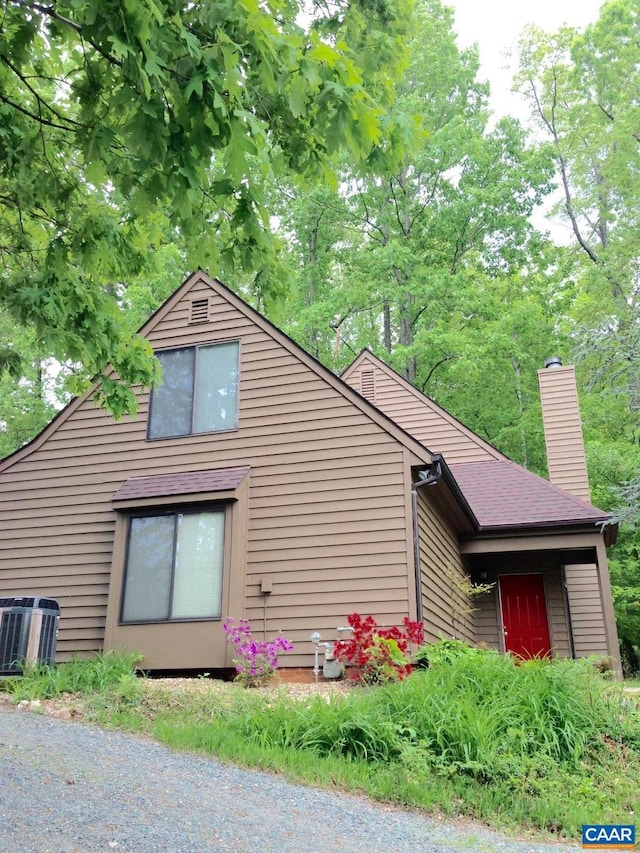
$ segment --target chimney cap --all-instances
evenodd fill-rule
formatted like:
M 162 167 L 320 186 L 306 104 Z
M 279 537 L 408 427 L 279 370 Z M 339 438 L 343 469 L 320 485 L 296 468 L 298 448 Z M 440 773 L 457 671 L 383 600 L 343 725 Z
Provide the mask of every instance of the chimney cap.
M 557 356 L 552 357 L 545 360 L 545 368 L 551 368 L 562 367 L 563 363 L 561 358 Z

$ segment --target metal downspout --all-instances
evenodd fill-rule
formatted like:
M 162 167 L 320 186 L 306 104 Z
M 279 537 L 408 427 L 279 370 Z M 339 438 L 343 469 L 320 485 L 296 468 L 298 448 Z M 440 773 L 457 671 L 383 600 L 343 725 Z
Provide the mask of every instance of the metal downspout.
M 565 609 L 567 621 L 568 634 L 571 656 L 572 659 L 576 659 L 575 645 L 571 612 L 566 576 L 566 568 L 564 562 L 561 565 L 561 580 L 563 589 Z
M 420 553 L 420 543 L 418 521 L 418 500 L 417 493 L 418 489 L 427 486 L 434 485 L 442 475 L 441 454 L 433 454 L 432 463 L 434 470 L 419 472 L 419 480 L 411 485 L 414 556 L 415 581 L 416 585 L 416 605 L 417 621 L 422 623 L 423 617 Z

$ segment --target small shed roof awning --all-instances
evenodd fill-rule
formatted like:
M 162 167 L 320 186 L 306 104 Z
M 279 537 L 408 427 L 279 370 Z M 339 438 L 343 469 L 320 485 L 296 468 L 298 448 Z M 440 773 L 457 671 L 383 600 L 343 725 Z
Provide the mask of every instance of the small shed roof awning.
M 114 504 L 121 506 L 126 502 L 147 502 L 151 503 L 155 500 L 166 498 L 178 498 L 188 496 L 192 498 L 199 496 L 214 496 L 218 493 L 235 491 L 250 471 L 250 466 L 234 467 L 136 477 L 126 480 L 114 494 L 112 500 Z

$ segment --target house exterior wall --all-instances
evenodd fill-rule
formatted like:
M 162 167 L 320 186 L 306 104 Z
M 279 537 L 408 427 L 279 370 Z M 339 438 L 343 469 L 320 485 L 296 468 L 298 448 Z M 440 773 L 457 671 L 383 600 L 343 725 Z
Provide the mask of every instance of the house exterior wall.
M 110 499 L 129 477 L 250 465 L 247 501 L 247 535 L 243 585 L 243 609 L 225 615 L 249 617 L 259 637 L 280 632 L 294 641 L 297 649 L 282 662 L 289 666 L 310 665 L 313 648 L 308 637 L 315 630 L 330 638 L 353 610 L 374 615 L 379 624 L 399 624 L 405 615 L 415 616 L 411 519 L 406 510 L 409 490 L 401 445 L 397 439 L 226 298 L 196 277 L 194 286 L 147 333 L 155 349 L 240 339 L 239 421 L 238 430 L 151 441 L 146 440 L 149 393 L 139 393 L 139 415 L 117 423 L 87 400 L 76 401 L 51 432 L 6 463 L 0 477 L 0 595 L 35 593 L 58 599 L 62 610 L 58 645 L 59 659 L 102 648 L 113 560 L 122 562 L 123 544 L 114 547 L 116 515 Z M 173 657 L 164 653 L 161 626 L 142 626 L 134 633 L 151 668 L 173 666 Z M 211 322 L 188 325 L 192 299 L 210 299 Z M 110 631 L 115 643 L 124 636 L 117 626 L 118 591 L 112 587 Z M 226 666 L 230 658 L 219 635 L 208 667 Z M 261 593 L 261 580 L 270 577 L 272 593 Z M 184 661 L 182 667 L 202 665 L 195 657 Z M 199 626 L 191 638 L 207 632 Z
M 608 655 L 606 632 L 597 565 L 593 563 L 573 564 L 566 564 L 564 568 L 568 602 L 572 628 L 575 657 L 584 657 L 592 655 Z
M 458 584 L 458 579 L 464 580 L 467 575 L 460 554 L 456 535 L 451 529 L 442 510 L 434 496 L 435 490 L 432 486 L 418 489 L 418 520 L 420 551 L 420 567 L 423 620 L 425 625 L 425 640 L 432 642 L 442 637 L 459 639 L 471 642 L 475 641 L 473 621 L 467 611 L 465 599 Z
M 498 600 L 498 594 L 494 585 L 491 590 L 476 599 L 474 603 L 474 614 L 475 638 L 477 643 L 492 649 L 504 650 L 499 623 Z
M 344 380 L 433 452 L 444 454 L 447 463 L 481 461 L 500 458 L 500 453 L 408 383 L 404 383 L 398 375 L 383 369 L 377 359 L 369 358 L 365 352 L 343 375 Z

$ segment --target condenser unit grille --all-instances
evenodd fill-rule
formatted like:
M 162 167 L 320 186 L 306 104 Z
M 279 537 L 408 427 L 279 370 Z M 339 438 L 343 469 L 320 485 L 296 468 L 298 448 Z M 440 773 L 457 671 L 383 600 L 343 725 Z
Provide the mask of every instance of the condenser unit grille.
M 58 615 L 43 613 L 37 653 L 37 659 L 42 662 L 49 665 L 54 663 L 55 655 Z
M 27 621 L 25 612 L 6 612 L 0 614 L 0 673 L 20 671 L 19 662 L 25 655 L 26 645 Z
M 10 597 L 0 598 L 0 608 L 13 608 L 17 607 L 30 608 L 36 607 L 40 609 L 47 610 L 47 609 L 59 612 L 59 606 L 57 601 L 39 596 L 23 596 L 19 597 L 14 596 Z

